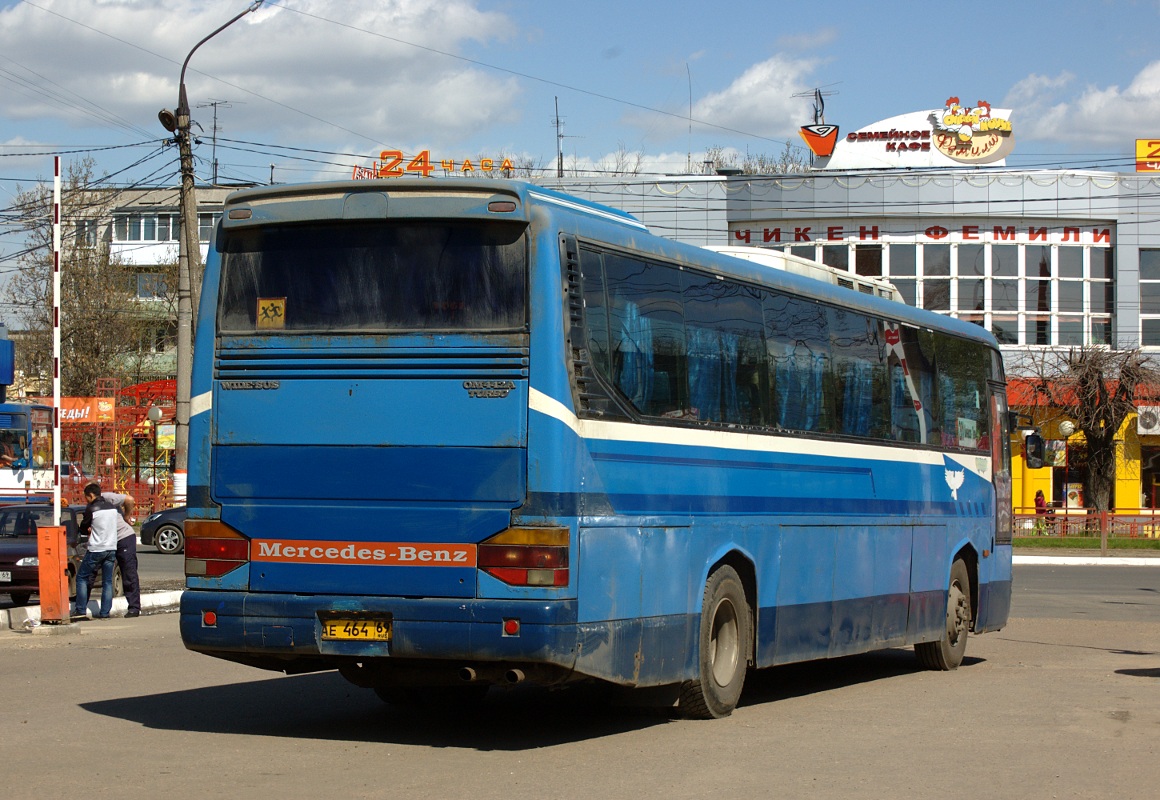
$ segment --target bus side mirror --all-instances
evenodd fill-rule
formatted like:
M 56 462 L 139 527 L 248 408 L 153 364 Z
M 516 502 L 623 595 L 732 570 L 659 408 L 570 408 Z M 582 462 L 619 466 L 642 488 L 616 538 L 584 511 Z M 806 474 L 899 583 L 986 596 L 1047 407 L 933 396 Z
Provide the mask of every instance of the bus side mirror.
M 1029 433 L 1024 440 L 1024 453 L 1026 466 L 1031 469 L 1038 469 L 1044 467 L 1045 455 L 1045 442 L 1042 436 L 1037 433 Z

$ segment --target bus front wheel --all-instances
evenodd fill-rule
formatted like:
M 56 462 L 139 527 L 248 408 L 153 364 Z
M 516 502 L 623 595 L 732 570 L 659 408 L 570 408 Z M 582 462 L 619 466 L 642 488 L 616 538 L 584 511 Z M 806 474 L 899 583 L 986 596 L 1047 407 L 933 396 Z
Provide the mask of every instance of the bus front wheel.
M 933 670 L 955 670 L 962 662 L 965 652 L 968 634 L 971 622 L 971 611 L 970 580 L 968 570 L 963 560 L 957 558 L 952 566 L 948 591 L 945 629 L 940 640 L 915 644 L 915 652 L 920 662 L 925 668 Z
M 722 566 L 711 575 L 705 588 L 700 624 L 698 676 L 681 684 L 679 706 L 684 715 L 691 718 L 710 719 L 728 716 L 738 703 L 744 682 L 751 648 L 752 630 L 750 611 L 741 579 L 732 567 Z

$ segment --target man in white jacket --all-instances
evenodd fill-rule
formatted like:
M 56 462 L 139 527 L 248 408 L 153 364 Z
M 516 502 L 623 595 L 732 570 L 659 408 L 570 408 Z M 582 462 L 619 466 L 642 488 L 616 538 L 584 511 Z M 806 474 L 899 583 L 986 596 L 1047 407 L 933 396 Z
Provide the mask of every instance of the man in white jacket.
M 118 521 L 122 516 L 116 505 L 104 499 L 99 484 L 91 483 L 84 488 L 85 499 L 88 503 L 80 524 L 80 535 L 88 534 L 88 549 L 78 570 L 76 581 L 76 603 L 73 617 L 82 618 L 87 617 L 87 607 L 92 581 L 99 567 L 102 577 L 102 588 L 100 608 L 98 618 L 107 619 L 111 613 L 114 589 L 113 585 L 118 537 Z

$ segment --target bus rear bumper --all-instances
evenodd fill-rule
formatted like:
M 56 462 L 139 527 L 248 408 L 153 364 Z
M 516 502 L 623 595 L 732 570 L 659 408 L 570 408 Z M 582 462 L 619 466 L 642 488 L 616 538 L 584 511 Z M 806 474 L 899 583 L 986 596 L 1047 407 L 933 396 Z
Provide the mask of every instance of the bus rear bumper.
M 187 649 L 260 667 L 295 672 L 336 668 L 350 661 L 372 659 L 537 664 L 572 670 L 577 654 L 576 601 L 447 599 L 365 598 L 331 595 L 258 594 L 187 589 L 180 598 L 180 631 Z M 322 639 L 322 620 L 330 618 L 391 620 L 391 641 L 339 641 Z M 518 632 L 513 635 L 504 625 L 510 620 L 518 621 Z

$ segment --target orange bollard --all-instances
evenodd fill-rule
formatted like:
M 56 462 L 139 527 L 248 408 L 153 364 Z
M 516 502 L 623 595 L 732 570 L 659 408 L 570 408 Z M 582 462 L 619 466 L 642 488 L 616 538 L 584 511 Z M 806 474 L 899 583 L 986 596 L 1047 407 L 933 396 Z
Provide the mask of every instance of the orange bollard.
M 69 594 L 67 567 L 69 559 L 65 526 L 46 526 L 38 528 L 39 587 L 41 623 L 54 624 L 68 623 L 71 619 L 71 604 Z

